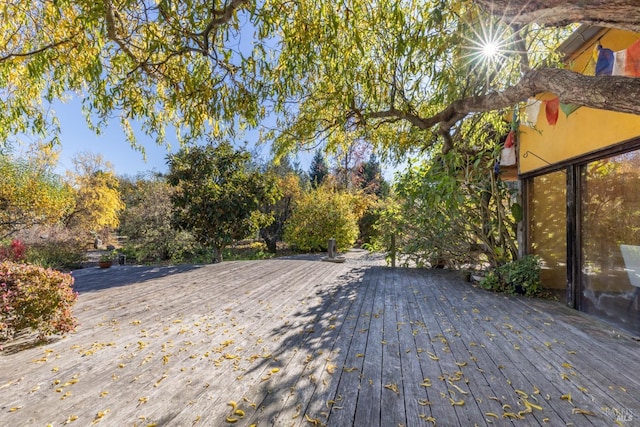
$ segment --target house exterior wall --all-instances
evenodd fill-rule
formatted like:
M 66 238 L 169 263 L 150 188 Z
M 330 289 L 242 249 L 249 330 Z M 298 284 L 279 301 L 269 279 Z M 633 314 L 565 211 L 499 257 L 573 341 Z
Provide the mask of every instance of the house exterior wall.
M 612 112 L 583 107 L 579 108 L 568 117 L 560 110 L 557 123 L 553 126 L 548 124 L 543 105 L 538 116 L 535 127 L 521 126 L 519 137 L 519 174 L 527 174 L 556 163 L 561 162 L 629 140 L 640 135 L 640 116 L 629 114 Z M 602 45 L 615 51 L 624 49 L 640 38 L 640 34 L 611 30 L 603 30 L 570 57 L 569 64 L 571 69 L 578 72 L 584 71 L 599 38 Z M 543 101 L 555 98 L 554 94 L 541 94 L 536 98 Z
M 560 107 L 557 122 L 550 126 L 545 113 L 545 101 L 556 99 L 556 95 L 545 93 L 536 97 L 542 103 L 535 125 L 520 126 L 518 171 L 524 183 L 525 220 L 523 224 L 523 238 L 520 243 L 525 252 L 538 255 L 542 262 L 542 285 L 561 297 L 564 293 L 567 305 L 591 314 L 640 336 L 640 192 L 640 115 L 618 113 L 582 107 L 566 115 Z M 616 52 L 627 48 L 640 39 L 640 35 L 612 30 L 590 31 L 590 39 L 581 44 L 579 37 L 572 37 L 569 45 L 573 55 L 567 61 L 575 72 L 584 72 L 597 43 Z

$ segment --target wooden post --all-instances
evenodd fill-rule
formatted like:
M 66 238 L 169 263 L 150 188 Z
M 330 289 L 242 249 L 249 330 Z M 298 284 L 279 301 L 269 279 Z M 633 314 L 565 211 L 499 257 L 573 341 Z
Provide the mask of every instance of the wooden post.
M 337 255 L 336 248 L 336 238 L 332 238 L 328 240 L 328 258 L 331 259 L 335 259 Z
M 327 257 L 323 257 L 321 261 L 325 261 L 337 263 L 341 263 L 345 262 L 346 258 L 342 256 L 338 256 L 337 251 L 336 242 L 336 238 L 332 238 L 328 240 L 328 246 L 327 250 L 328 254 Z
M 394 232 L 391 237 L 391 249 L 390 247 L 391 264 L 392 268 L 396 268 L 396 236 Z

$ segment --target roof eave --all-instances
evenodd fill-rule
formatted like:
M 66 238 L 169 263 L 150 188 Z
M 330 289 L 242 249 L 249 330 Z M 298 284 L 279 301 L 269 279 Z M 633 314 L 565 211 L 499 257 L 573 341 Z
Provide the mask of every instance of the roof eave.
M 601 32 L 605 28 L 587 24 L 582 24 L 578 29 L 571 34 L 558 48 L 558 52 L 562 53 L 566 57 L 570 57 Z

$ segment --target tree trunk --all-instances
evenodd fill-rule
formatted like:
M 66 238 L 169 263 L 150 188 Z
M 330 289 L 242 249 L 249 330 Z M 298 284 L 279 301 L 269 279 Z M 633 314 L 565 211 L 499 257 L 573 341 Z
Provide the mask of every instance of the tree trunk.
M 274 223 L 272 225 L 264 229 L 260 229 L 260 236 L 266 244 L 268 252 L 273 253 L 273 254 L 277 253 L 277 243 L 279 239 L 279 235 L 276 230 L 272 230 L 275 228 L 280 228 L 278 227 L 274 227 Z
M 275 254 L 277 253 L 277 243 L 278 239 L 277 236 L 268 239 L 264 239 L 267 246 L 268 253 L 269 252 Z
M 213 263 L 219 263 L 223 261 L 223 246 L 214 246 L 214 252 L 212 260 Z

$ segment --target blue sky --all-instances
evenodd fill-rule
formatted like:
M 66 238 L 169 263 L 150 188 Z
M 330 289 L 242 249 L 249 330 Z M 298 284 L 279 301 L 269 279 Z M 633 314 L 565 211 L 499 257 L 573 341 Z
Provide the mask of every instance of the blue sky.
M 66 103 L 56 103 L 55 110 L 60 121 L 61 133 L 61 151 L 57 171 L 62 174 L 72 168 L 72 157 L 81 152 L 89 152 L 99 154 L 113 165 L 116 174 L 133 176 L 139 173 L 148 171 L 167 172 L 166 155 L 179 150 L 179 145 L 172 133 L 168 132 L 167 137 L 170 147 L 157 145 L 152 139 L 141 132 L 136 133 L 139 142 L 145 149 L 146 159 L 142 152 L 130 146 L 116 118 L 100 135 L 96 135 L 87 125 L 81 109 L 81 101 L 75 99 Z M 246 140 L 249 144 L 249 149 L 253 149 L 258 139 L 259 130 L 250 130 L 239 136 L 234 143 L 238 146 L 242 146 Z M 260 145 L 257 150 L 262 160 L 268 160 L 270 156 L 270 148 L 266 145 Z M 304 171 L 308 169 L 312 155 L 303 153 L 298 158 Z
M 142 152 L 131 147 L 116 119 L 99 136 L 89 129 L 81 110 L 81 103 L 78 99 L 64 104 L 58 102 L 54 108 L 60 121 L 61 131 L 61 152 L 57 169 L 59 173 L 71 169 L 72 165 L 71 159 L 80 152 L 88 152 L 100 154 L 111 163 L 118 175 L 135 175 L 140 172 L 154 170 L 160 172 L 166 171 L 166 157 L 169 153 L 168 148 L 159 146 L 151 139 L 142 134 L 137 135 L 141 143 L 146 149 L 146 162 Z M 171 145 L 174 152 L 177 147 L 177 142 L 173 141 Z
M 168 170 L 166 160 L 167 155 L 179 149 L 179 144 L 171 132 L 166 133 L 170 147 L 157 145 L 153 139 L 140 132 L 136 134 L 138 141 L 145 149 L 146 159 L 142 152 L 134 148 L 128 143 L 117 118 L 97 136 L 87 125 L 81 109 L 81 102 L 78 98 L 65 103 L 57 102 L 54 108 L 59 119 L 61 130 L 60 139 L 61 143 L 59 160 L 56 172 L 62 175 L 68 170 L 72 170 L 72 158 L 81 152 L 88 152 L 101 155 L 112 164 L 117 175 L 134 176 L 138 174 L 151 171 L 163 173 Z M 258 140 L 259 131 L 255 129 L 246 132 L 233 141 L 236 146 L 243 146 L 245 141 L 248 142 L 248 149 L 252 150 Z M 303 170 L 308 171 L 314 152 L 304 152 L 291 160 L 298 162 Z M 392 181 L 394 173 L 404 166 L 382 165 L 385 180 Z M 257 153 L 261 160 L 266 161 L 271 158 L 270 147 L 264 144 L 257 147 Z

